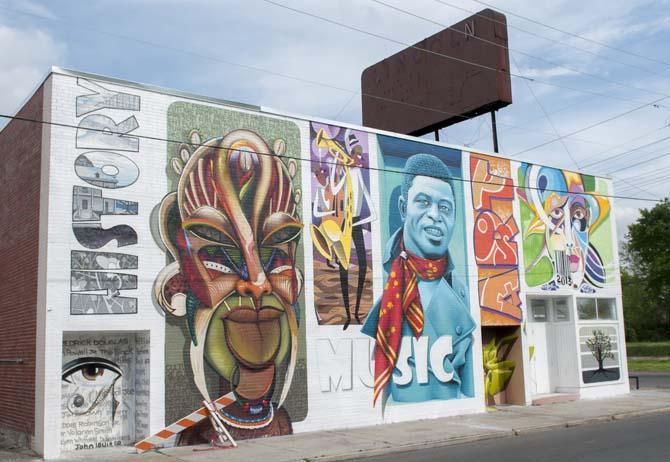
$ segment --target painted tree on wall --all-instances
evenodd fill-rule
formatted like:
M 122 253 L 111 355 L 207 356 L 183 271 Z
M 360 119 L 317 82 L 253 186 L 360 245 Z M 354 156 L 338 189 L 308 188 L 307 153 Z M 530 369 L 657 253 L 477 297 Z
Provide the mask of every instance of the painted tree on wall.
M 586 345 L 591 353 L 598 363 L 598 369 L 593 375 L 602 374 L 608 374 L 604 366 L 605 359 L 615 359 L 614 355 L 612 352 L 613 346 L 609 335 L 600 330 L 594 330 L 592 337 L 586 340 Z

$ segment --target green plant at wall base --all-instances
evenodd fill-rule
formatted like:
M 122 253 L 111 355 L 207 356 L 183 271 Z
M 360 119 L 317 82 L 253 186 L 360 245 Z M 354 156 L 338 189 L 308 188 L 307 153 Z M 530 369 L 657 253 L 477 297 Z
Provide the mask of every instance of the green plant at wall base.
M 516 362 L 511 360 L 507 360 L 512 347 L 518 338 L 518 334 L 514 334 L 498 339 L 494 339 L 485 346 L 483 350 L 483 354 L 485 377 L 485 391 L 486 395 L 492 397 L 505 390 L 512 376 L 516 366 Z

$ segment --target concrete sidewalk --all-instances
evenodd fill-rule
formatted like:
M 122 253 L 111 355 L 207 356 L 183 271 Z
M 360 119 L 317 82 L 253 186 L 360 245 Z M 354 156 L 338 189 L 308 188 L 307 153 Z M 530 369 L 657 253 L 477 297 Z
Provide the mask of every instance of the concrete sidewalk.
M 670 413 L 670 390 L 639 390 L 623 397 L 594 400 L 586 400 L 533 407 L 511 406 L 502 406 L 493 411 L 482 414 L 333 431 L 316 432 L 273 438 L 241 441 L 237 449 L 206 451 L 195 451 L 206 447 L 184 447 L 164 449 L 140 455 L 135 454 L 130 448 L 103 450 L 96 450 L 94 458 L 108 462 L 127 461 L 145 462 L 194 461 L 200 462 L 224 460 L 228 462 L 247 461 L 263 462 L 322 461 L 339 461 L 423 448 L 442 446 L 549 430 L 663 412 Z M 91 460 L 92 452 L 65 455 L 61 460 L 74 461 Z M 14 453 L 14 459 L 3 459 L 4 453 L 0 451 L 0 460 L 30 461 L 34 459 Z

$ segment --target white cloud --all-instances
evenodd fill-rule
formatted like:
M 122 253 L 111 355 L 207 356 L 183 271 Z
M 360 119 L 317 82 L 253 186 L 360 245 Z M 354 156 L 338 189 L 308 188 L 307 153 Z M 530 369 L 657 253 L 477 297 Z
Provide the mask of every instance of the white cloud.
M 65 46 L 57 42 L 47 33 L 41 30 L 33 28 L 19 28 L 0 24 L 0 112 L 7 114 L 13 114 L 47 74 L 51 65 L 61 62 L 66 52 Z

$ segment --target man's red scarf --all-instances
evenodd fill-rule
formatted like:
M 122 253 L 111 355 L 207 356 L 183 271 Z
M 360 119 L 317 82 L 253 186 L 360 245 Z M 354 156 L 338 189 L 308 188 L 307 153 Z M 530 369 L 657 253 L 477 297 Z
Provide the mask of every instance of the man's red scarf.
M 393 260 L 381 300 L 376 336 L 375 363 L 375 377 L 373 401 L 373 405 L 391 378 L 400 344 L 403 318 L 406 319 L 415 337 L 419 337 L 423 331 L 424 323 L 424 315 L 418 288 L 418 279 L 432 281 L 443 277 L 447 267 L 447 256 L 435 260 L 418 257 L 405 249 L 400 235 L 400 255 Z

